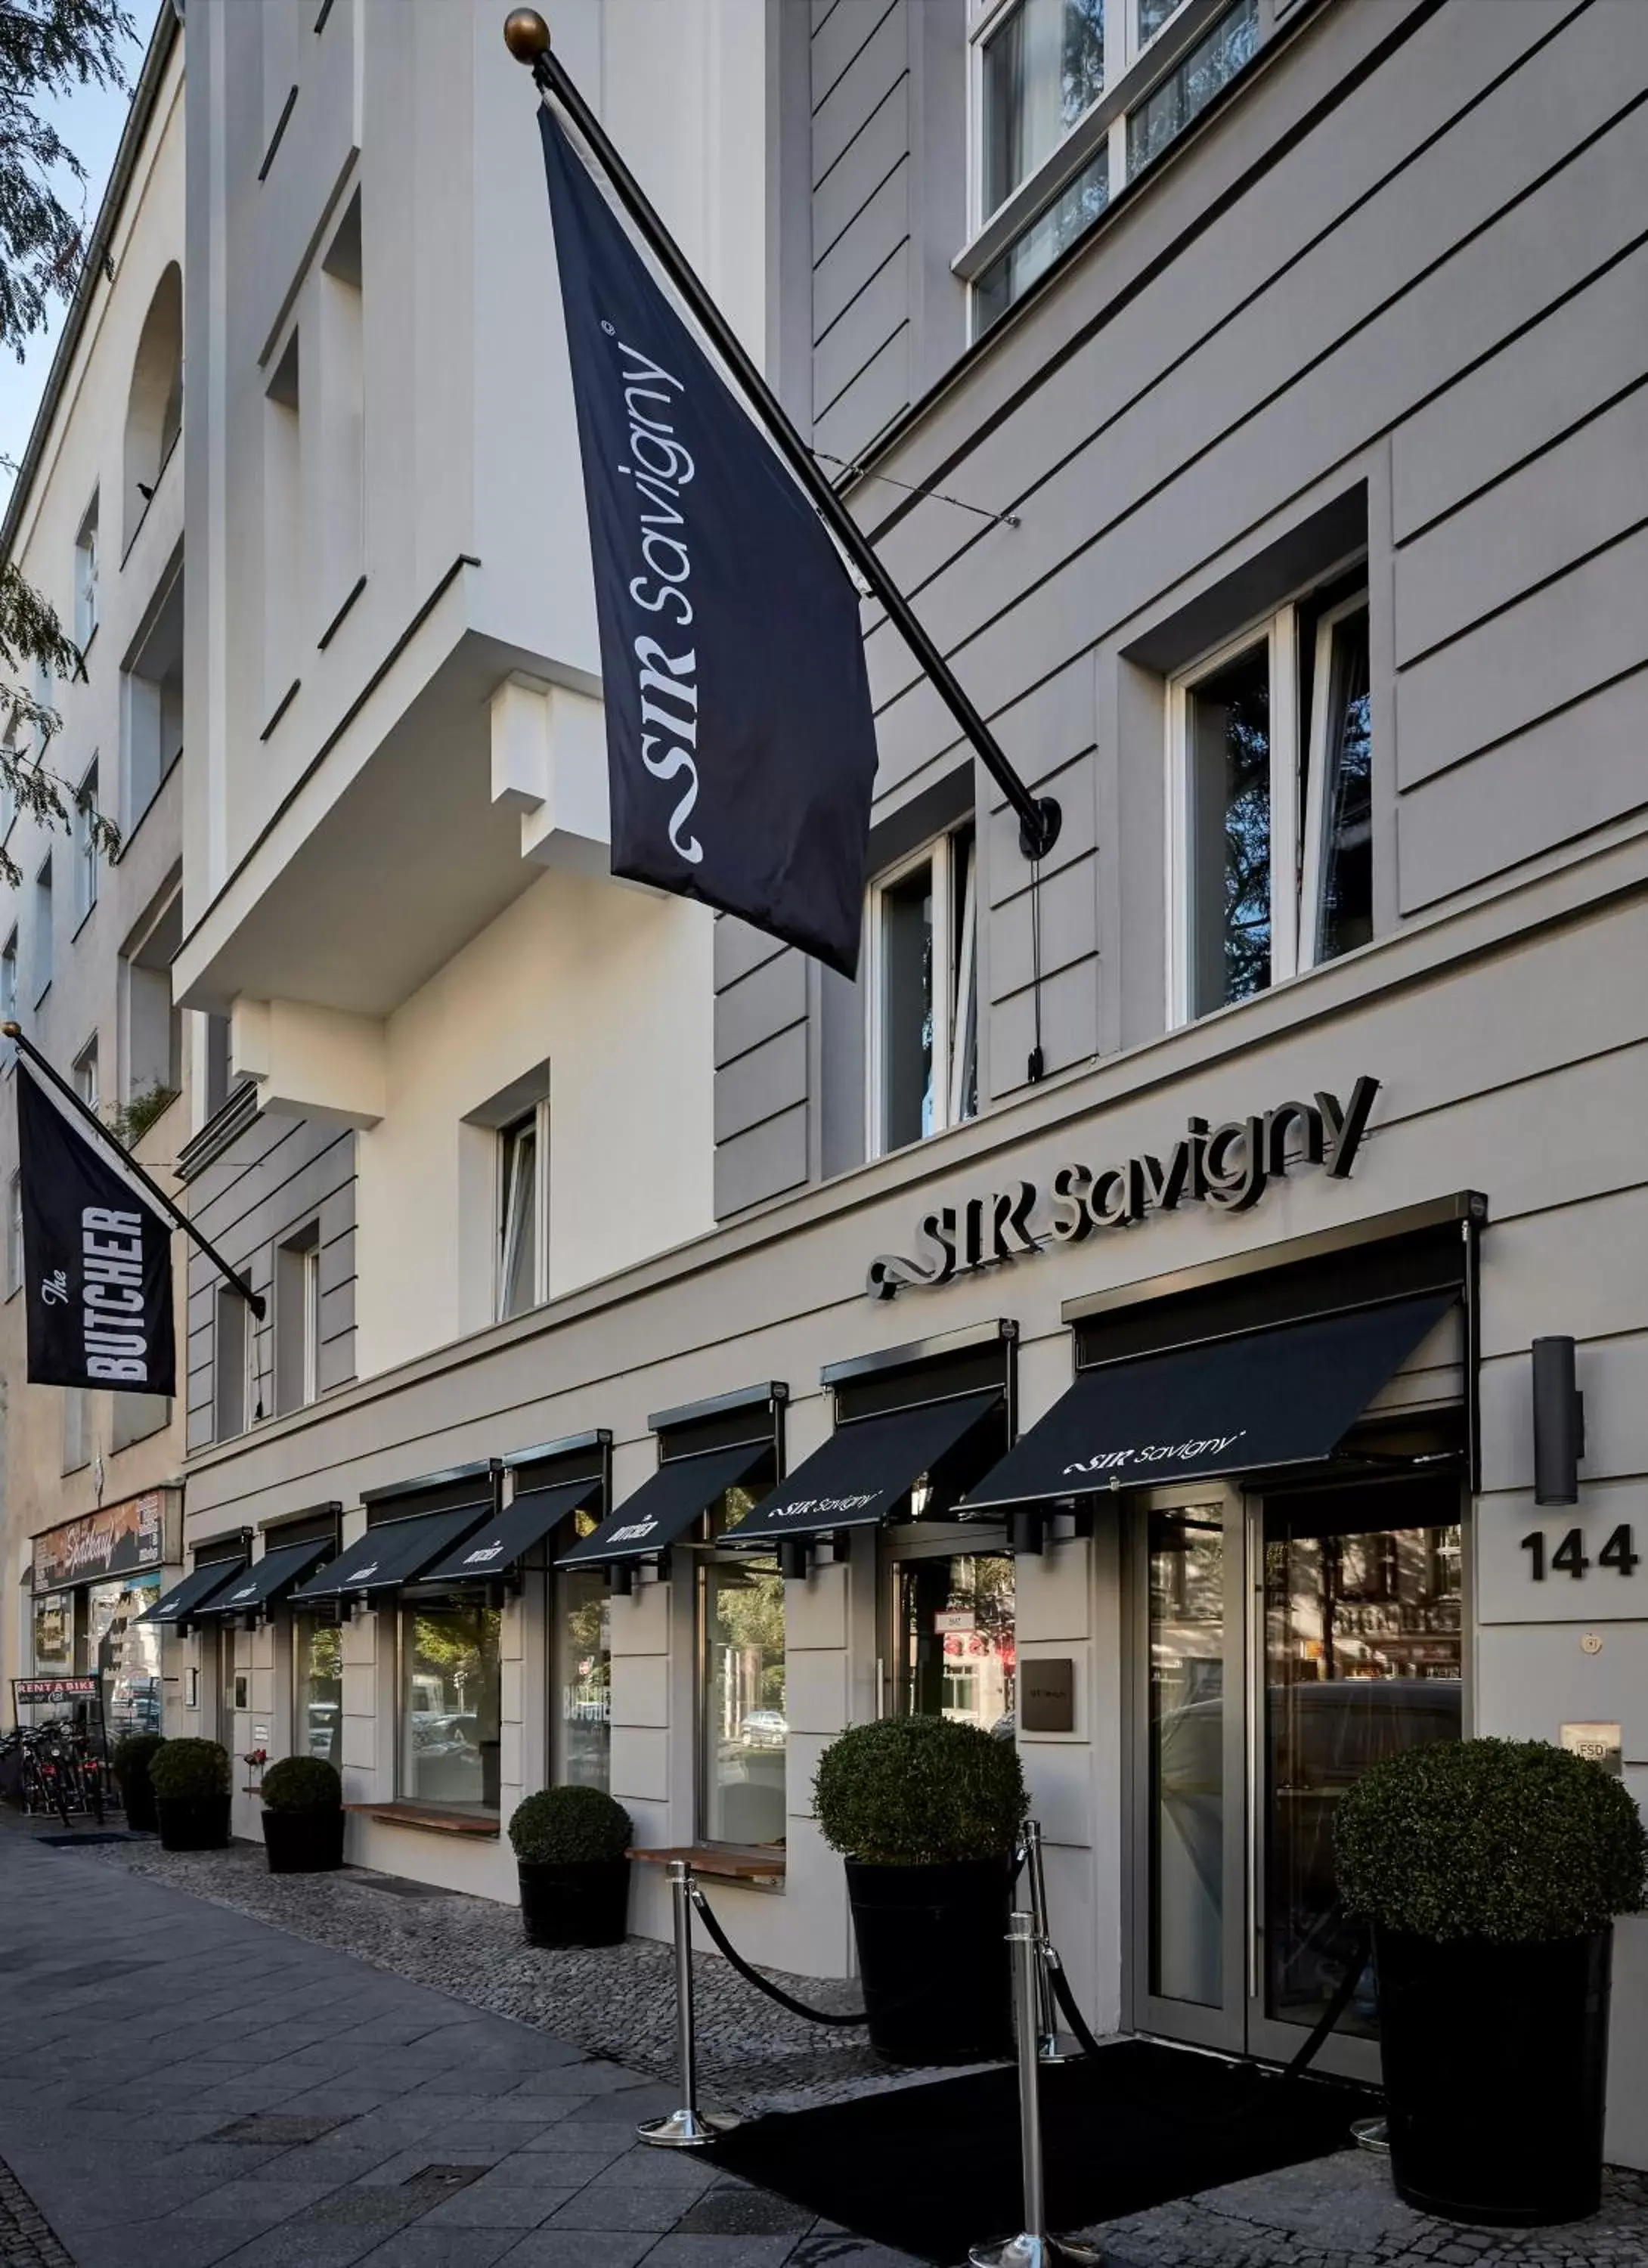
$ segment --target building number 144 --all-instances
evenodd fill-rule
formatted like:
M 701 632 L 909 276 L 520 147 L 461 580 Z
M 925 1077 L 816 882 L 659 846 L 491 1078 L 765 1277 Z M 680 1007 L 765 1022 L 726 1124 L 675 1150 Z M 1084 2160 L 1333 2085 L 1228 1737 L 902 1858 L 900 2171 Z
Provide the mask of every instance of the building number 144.
M 1632 1546 L 1632 1529 L 1628 1523 L 1616 1527 L 1600 1551 L 1597 1564 L 1625 1576 L 1632 1575 L 1640 1557 Z M 1549 1570 L 1578 1580 L 1593 1564 L 1585 1553 L 1583 1531 L 1578 1526 L 1569 1530 L 1549 1557 Z M 1531 1579 L 1543 1582 L 1547 1575 L 1546 1540 L 1542 1532 L 1536 1530 L 1523 1538 L 1520 1548 L 1531 1554 Z

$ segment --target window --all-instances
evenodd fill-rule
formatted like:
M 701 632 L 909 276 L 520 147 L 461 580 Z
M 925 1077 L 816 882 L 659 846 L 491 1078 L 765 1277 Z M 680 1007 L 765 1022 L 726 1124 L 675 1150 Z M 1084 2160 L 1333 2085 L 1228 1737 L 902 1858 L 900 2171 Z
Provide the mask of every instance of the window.
M 293 1653 L 295 1687 L 295 1718 L 292 1753 L 319 1756 L 341 1769 L 342 1761 L 342 1631 L 335 1622 L 323 1622 L 312 1613 L 298 1613 L 293 1619 Z
M 1160 156 L 1256 51 L 1260 37 L 1258 0 L 1239 0 L 1189 51 L 1158 63 L 1151 50 L 1185 5 L 1181 0 L 979 0 L 974 23 L 975 230 L 981 232 L 997 214 L 1012 231 L 1011 241 L 975 271 L 960 263 L 973 282 L 975 335 L 987 329 L 1104 212 L 1113 192 Z
M 129 1733 L 160 1731 L 162 1668 L 160 1626 L 141 1620 L 160 1596 L 160 1576 L 146 1575 L 86 1587 L 85 1618 L 81 1631 L 80 1674 L 98 1676 L 101 1684 L 105 1729 L 111 1742 Z
M 99 1102 L 99 1042 L 94 1035 L 77 1057 L 74 1064 L 74 1086 L 78 1099 L 95 1113 Z
M 318 1399 L 321 1337 L 320 1248 L 319 1221 L 312 1221 L 278 1248 L 276 1264 L 276 1403 L 281 1413 L 305 1405 Z
M 180 570 L 173 578 L 154 620 L 121 679 L 122 823 L 128 836 L 136 829 L 183 751 L 184 574 Z
M 120 960 L 124 1033 L 124 1103 L 135 1138 L 157 1122 L 180 1094 L 181 1077 L 181 1012 L 173 1002 L 171 965 L 181 939 L 181 903 L 180 892 L 173 895 L 143 935 Z
M 969 824 L 933 843 L 878 881 L 872 891 L 870 955 L 872 1150 L 882 1153 L 929 1137 L 977 1114 L 977 1014 L 975 992 L 976 865 L 975 828 Z
M 99 622 L 99 498 L 95 491 L 76 540 L 75 576 L 75 641 L 83 652 L 89 644 Z
M 894 1562 L 894 1704 L 896 1713 L 937 1715 L 991 1733 L 1012 1728 L 1016 1709 L 1016 1600 L 1014 1557 L 1006 1552 L 943 1553 L 907 1557 Z
M 123 545 L 129 549 L 180 432 L 183 396 L 183 298 L 181 269 L 175 261 L 164 269 L 149 306 L 134 361 L 124 439 Z
M 23 1266 L 23 1223 L 20 1174 L 13 1173 L 10 1183 L 7 1227 L 6 1286 L 8 1299 L 21 1288 Z
M 1258 0 L 1240 0 L 1130 114 L 1127 122 L 1127 157 L 1129 179 L 1161 154 L 1255 52 L 1258 43 Z
M 604 1571 L 595 1566 L 564 1570 L 559 1578 L 559 1723 L 555 1729 L 555 1775 L 558 1784 L 592 1786 L 607 1791 L 610 1784 L 611 1710 L 610 1598 Z M 580 1535 L 593 1532 L 595 1523 L 588 1514 L 576 1515 Z
M 501 1611 L 480 1604 L 404 1605 L 401 1610 L 401 1737 L 397 1792 L 401 1798 L 497 1813 L 500 1802 Z
M 246 1431 L 251 1405 L 247 1394 L 251 1316 L 244 1300 L 232 1290 L 219 1285 L 215 1292 L 213 1404 L 213 1439 L 220 1443 Z
M 321 446 L 325 453 L 319 548 L 322 627 L 332 623 L 355 588 L 364 568 L 364 324 L 361 198 L 356 191 L 322 259 L 316 303 Z
M 1372 936 L 1372 746 L 1366 595 L 1360 590 L 1347 598 L 1290 605 L 1174 681 L 1169 696 L 1170 792 L 1175 852 L 1172 1013 L 1177 1022 L 1210 1012 L 1368 942 Z
M 45 1594 L 33 1601 L 33 1667 L 36 1672 L 72 1673 L 75 1593 L 70 1591 Z
M 533 1111 L 504 1128 L 498 1137 L 499 1177 L 497 1314 L 500 1320 L 517 1314 L 541 1303 L 548 1295 L 547 1231 L 548 1105 L 540 1103 Z
M 10 1021 L 17 1020 L 18 1005 L 18 934 L 15 927 L 11 932 L 0 954 L 0 1020 Z
M 707 1557 L 700 1569 L 700 1834 L 706 1841 L 750 1845 L 781 1843 L 786 1835 L 785 1782 L 788 1733 L 784 1587 L 776 1559 L 754 1554 Z M 711 1517 L 712 1534 L 724 1534 L 747 1515 L 754 1499 L 744 1489 L 729 1489 Z
M 269 382 L 265 397 L 263 468 L 264 669 L 263 702 L 267 722 L 285 700 L 298 674 L 302 615 L 305 600 L 299 335 L 294 328 Z
M 34 889 L 33 982 L 35 1005 L 40 1004 L 54 978 L 54 898 L 52 855 L 48 853 L 37 873 Z
M 173 1406 L 172 1399 L 146 1393 L 116 1391 L 112 1397 L 110 1428 L 111 1452 L 121 1451 L 166 1429 L 171 1423 Z
M 88 1415 L 89 1398 L 85 1389 L 70 1388 L 63 1390 L 63 1429 L 62 1469 L 65 1475 L 82 1469 L 90 1461 Z
M 239 1749 L 235 1736 L 237 1631 L 232 1618 L 221 1618 L 217 1626 L 217 1740 L 234 1755 Z
M 89 915 L 97 903 L 99 880 L 99 857 L 95 825 L 99 770 L 95 758 L 84 777 L 77 795 L 74 816 L 74 843 L 76 867 L 75 909 L 77 928 Z

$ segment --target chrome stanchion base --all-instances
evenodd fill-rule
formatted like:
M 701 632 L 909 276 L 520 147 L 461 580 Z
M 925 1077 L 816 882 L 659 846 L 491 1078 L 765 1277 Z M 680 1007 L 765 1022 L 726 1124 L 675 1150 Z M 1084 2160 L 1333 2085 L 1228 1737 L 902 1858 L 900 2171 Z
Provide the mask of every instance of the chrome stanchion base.
M 674 2148 L 695 2148 L 708 2146 L 741 2123 L 735 2114 L 709 2112 L 683 2108 L 664 2117 L 640 2122 L 636 2132 L 642 2141 L 658 2146 Z
M 1388 2155 L 1390 2147 L 1386 2118 L 1370 2117 L 1351 2122 L 1350 2134 L 1357 2147 L 1371 2153 Z
M 1085 2051 L 1073 2034 L 1060 2031 L 1042 2036 L 1038 2049 L 1038 2061 L 1042 2066 L 1057 2066 L 1081 2060 Z
M 1070 2240 L 1025 2233 L 1006 2240 L 970 2248 L 968 2257 L 973 2268 L 1101 2268 L 1102 2256 L 1096 2249 Z

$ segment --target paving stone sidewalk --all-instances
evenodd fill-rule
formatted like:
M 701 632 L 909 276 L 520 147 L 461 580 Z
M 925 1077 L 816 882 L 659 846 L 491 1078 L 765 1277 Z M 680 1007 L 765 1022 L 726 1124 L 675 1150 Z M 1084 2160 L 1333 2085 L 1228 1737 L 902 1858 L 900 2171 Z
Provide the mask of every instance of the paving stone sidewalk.
M 704 2164 L 636 2144 L 635 2120 L 673 2105 L 675 2088 L 636 2067 L 624 2038 L 668 2036 L 668 1978 L 644 1948 L 606 1956 L 608 2056 L 551 2030 L 541 1973 L 519 2019 L 473 2001 L 498 1989 L 483 1949 L 521 1959 L 518 1916 L 477 1900 L 417 1896 L 412 1886 L 337 1877 L 310 1909 L 281 1885 L 279 1928 L 232 1906 L 231 1895 L 253 1903 L 280 1882 L 233 1852 L 202 1868 L 136 1844 L 61 1853 L 0 1830 L 0 1972 L 7 1980 L 0 2046 L 0 2268 L 915 2268 L 918 2265 Z M 1601 2215 L 1572 2228 L 1513 2234 L 1459 2229 L 1410 2213 L 1394 2199 L 1384 2161 L 1349 2152 L 1103 2226 L 1092 2233 L 1115 2268 L 1648 2268 L 1648 2176 L 1612 2174 Z M 324 1932 L 364 1931 L 359 1952 L 298 1933 L 305 1911 Z M 735 2021 L 759 2045 L 762 2017 L 747 2013 Z M 483 1956 L 459 1959 L 466 1926 Z M 594 1970 L 579 1992 L 599 1998 Z

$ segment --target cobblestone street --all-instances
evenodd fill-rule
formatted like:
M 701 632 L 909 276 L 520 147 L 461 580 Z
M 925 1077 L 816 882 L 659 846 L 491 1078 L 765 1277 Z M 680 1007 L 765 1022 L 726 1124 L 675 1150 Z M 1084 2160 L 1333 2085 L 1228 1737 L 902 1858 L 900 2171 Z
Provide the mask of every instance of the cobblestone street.
M 513 1911 L 370 1876 L 272 1878 L 255 1848 L 173 1857 L 144 1841 L 48 1851 L 23 1833 L 0 1832 L 0 1935 L 11 1980 L 0 2112 L 0 2268 L 902 2268 L 904 2258 L 705 2164 L 636 2145 L 634 2121 L 673 2104 L 667 1969 L 661 1949 L 636 1941 L 616 1953 L 549 1956 L 524 1948 Z M 1602 2214 L 1576 2228 L 1514 2234 L 1459 2229 L 1410 2213 L 1394 2199 L 1384 2161 L 1351 2151 L 1106 2224 L 1090 2233 L 1119 2268 L 1648 2268 L 1648 2176 L 1611 2175 Z M 706 2093 L 753 2110 L 889 2085 L 862 2047 L 825 2046 L 705 1957 Z

